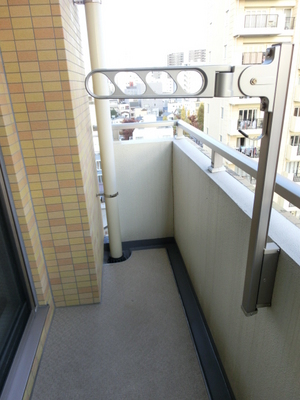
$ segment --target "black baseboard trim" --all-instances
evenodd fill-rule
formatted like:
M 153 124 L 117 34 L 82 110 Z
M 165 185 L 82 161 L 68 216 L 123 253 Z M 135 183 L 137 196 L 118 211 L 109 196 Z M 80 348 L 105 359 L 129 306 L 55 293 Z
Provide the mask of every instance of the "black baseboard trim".
M 194 290 L 180 252 L 174 238 L 165 238 L 161 239 L 157 239 L 130 241 L 122 243 L 123 251 L 130 252 L 134 250 L 138 250 L 156 248 L 166 248 L 177 285 L 182 301 L 200 363 L 209 395 L 212 400 L 235 400 L 234 395 L 222 364 L 199 302 Z M 105 252 L 109 251 L 108 244 L 105 244 Z

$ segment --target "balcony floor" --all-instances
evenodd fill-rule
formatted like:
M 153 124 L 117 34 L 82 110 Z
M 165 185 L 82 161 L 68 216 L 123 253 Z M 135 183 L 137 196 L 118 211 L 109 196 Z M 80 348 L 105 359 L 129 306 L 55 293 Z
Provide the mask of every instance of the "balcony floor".
M 45 348 L 31 400 L 88 399 L 114 400 L 147 399 L 209 399 L 192 339 L 166 250 L 162 248 L 145 250 L 133 251 L 131 257 L 124 263 L 104 265 L 102 297 L 101 304 L 67 308 L 60 308 L 56 310 Z

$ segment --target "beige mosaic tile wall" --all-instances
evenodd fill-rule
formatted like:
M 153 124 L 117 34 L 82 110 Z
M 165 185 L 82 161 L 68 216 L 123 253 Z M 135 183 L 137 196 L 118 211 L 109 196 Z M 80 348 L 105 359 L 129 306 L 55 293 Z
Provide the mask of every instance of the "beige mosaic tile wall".
M 29 399 L 37 371 L 43 348 L 53 315 L 54 309 L 54 304 L 50 288 L 50 283 L 47 274 L 46 266 L 42 247 L 35 216 L 23 159 L 19 140 L 10 99 L 1 56 L 0 53 L 0 144 L 2 153 L 4 157 L 7 172 L 19 222 L 29 263 L 37 294 L 38 300 L 40 305 L 44 305 L 48 304 L 50 308 L 32 368 L 23 400 Z
M 1 149 L 4 159 L 17 214 L 32 274 L 38 299 L 40 305 L 44 305 L 53 303 L 50 287 L 50 283 L 47 275 L 46 266 L 34 211 L 27 178 L 19 140 L 17 132 L 3 67 L 0 54 L 0 143 Z
M 97 183 L 87 96 L 84 89 L 84 74 L 77 10 L 72 1 L 44 0 L 0 0 L 0 42 L 8 84 L 21 145 L 39 232 L 51 285 L 52 291 L 56 306 L 74 305 L 98 302 L 100 297 L 99 293 L 103 252 L 103 233 L 100 204 L 96 197 Z

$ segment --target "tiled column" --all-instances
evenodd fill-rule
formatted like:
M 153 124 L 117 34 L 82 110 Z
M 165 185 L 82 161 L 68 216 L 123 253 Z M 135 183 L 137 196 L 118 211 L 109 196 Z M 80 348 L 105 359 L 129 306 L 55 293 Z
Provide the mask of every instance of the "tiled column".
M 98 302 L 100 297 L 100 284 L 103 253 L 103 234 L 101 212 L 99 201 L 96 197 L 97 181 L 88 103 L 88 99 L 84 89 L 84 74 L 77 10 L 71 1 L 23 0 L 3 0 L 0 4 L 0 41 L 12 104 L 21 145 L 40 238 L 56 306 L 84 304 Z

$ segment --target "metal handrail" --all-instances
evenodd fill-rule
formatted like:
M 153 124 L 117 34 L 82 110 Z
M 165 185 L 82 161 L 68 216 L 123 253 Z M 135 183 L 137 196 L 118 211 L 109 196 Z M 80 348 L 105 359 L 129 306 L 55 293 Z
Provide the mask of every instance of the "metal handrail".
M 296 182 L 300 182 L 300 176 L 295 173 L 293 177 L 293 181 Z
M 115 130 L 141 128 L 174 126 L 181 128 L 191 136 L 204 144 L 216 153 L 220 155 L 254 178 L 258 177 L 257 176 L 258 163 L 235 149 L 230 147 L 207 135 L 203 132 L 196 128 L 181 120 L 174 121 L 151 122 L 147 123 L 134 123 L 112 124 L 112 129 Z M 279 195 L 293 204 L 300 209 L 300 186 L 279 174 L 277 174 L 276 179 L 275 192 Z
M 257 119 L 249 120 L 246 119 L 238 120 L 237 125 L 237 129 L 261 129 L 263 126 L 263 118 L 255 118 Z
M 142 128 L 150 128 L 155 127 L 155 128 L 171 126 L 176 126 L 177 120 L 176 121 L 172 121 L 152 122 L 138 122 L 122 123 L 112 124 L 112 129 L 115 130 L 129 129 Z

